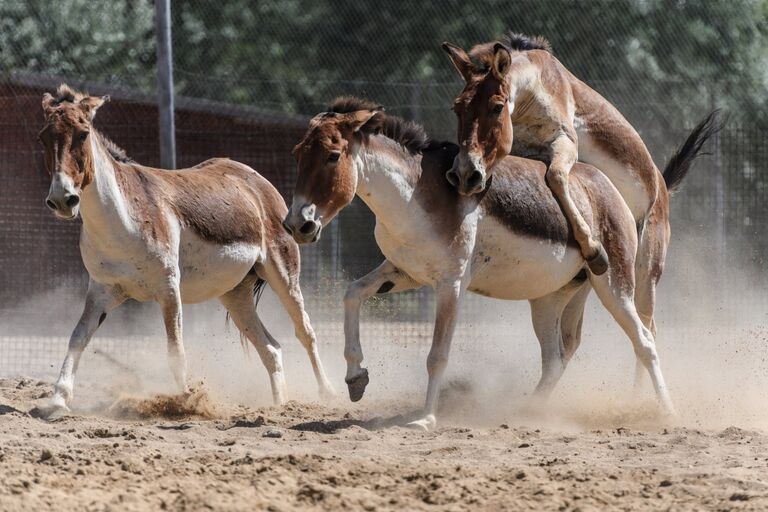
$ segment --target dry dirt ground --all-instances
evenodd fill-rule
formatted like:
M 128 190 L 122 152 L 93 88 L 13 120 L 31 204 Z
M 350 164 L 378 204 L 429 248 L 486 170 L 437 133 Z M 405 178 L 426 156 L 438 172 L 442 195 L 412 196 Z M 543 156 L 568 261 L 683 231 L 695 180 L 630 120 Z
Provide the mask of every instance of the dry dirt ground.
M 202 388 L 185 397 L 122 398 L 102 403 L 50 423 L 34 417 L 33 407 L 50 393 L 50 383 L 21 378 L 0 380 L 0 509 L 5 510 L 363 510 L 641 510 L 765 510 L 768 506 L 768 434 L 736 428 L 701 430 L 665 425 L 652 418 L 652 406 L 620 419 L 603 418 L 604 427 L 532 428 L 521 423 L 478 426 L 446 416 L 436 432 L 424 433 L 401 428 L 409 403 L 375 401 L 362 407 L 348 405 L 341 399 L 331 405 L 291 402 L 281 408 L 251 408 L 213 404 Z M 455 402 L 463 390 L 447 389 L 445 403 Z

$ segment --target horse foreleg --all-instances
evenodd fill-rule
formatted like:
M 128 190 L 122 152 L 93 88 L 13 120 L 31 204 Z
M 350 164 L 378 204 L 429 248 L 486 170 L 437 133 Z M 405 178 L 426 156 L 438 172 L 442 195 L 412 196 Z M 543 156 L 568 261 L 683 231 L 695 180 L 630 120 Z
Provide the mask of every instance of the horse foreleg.
M 407 426 L 429 430 L 436 426 L 436 417 L 440 388 L 449 357 L 451 343 L 454 332 L 459 305 L 464 286 L 462 282 L 458 280 L 439 284 L 436 288 L 436 318 L 432 345 L 427 360 L 427 368 L 429 379 L 423 417 L 408 424 Z
M 375 294 L 391 293 L 421 287 L 416 282 L 386 259 L 381 265 L 365 276 L 350 284 L 345 294 L 344 301 L 344 308 L 345 358 L 347 362 L 347 371 L 345 379 L 347 384 L 351 401 L 359 401 L 362 397 L 369 380 L 367 369 L 361 367 L 363 356 L 360 340 L 360 309 L 363 302 Z
M 570 194 L 569 185 L 569 173 L 576 160 L 578 151 L 573 139 L 564 134 L 555 139 L 551 145 L 551 162 L 547 170 L 545 177 L 547 184 L 557 199 L 570 225 L 581 252 L 593 274 L 598 275 L 605 273 L 608 267 L 608 257 L 601 242 L 594 238 L 590 227 L 577 207 Z
M 172 280 L 172 285 L 163 295 L 158 298 L 161 307 L 167 338 L 167 345 L 169 360 L 169 365 L 178 388 L 181 393 L 187 393 L 189 390 L 187 382 L 187 372 L 185 352 L 182 335 L 182 305 L 178 283 L 178 279 Z
M 59 377 L 54 387 L 54 394 L 51 400 L 51 406 L 66 410 L 73 397 L 74 380 L 81 356 L 96 330 L 103 322 L 110 311 L 123 302 L 124 298 L 118 288 L 103 285 L 91 280 L 88 289 L 83 312 L 70 338 L 67 354 L 64 360 Z

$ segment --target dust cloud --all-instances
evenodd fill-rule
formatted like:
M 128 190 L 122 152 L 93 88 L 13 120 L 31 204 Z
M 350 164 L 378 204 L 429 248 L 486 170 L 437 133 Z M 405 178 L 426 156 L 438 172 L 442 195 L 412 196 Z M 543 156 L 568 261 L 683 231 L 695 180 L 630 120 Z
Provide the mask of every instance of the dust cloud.
M 458 425 L 493 426 L 503 423 L 579 430 L 611 426 L 651 427 L 671 421 L 658 416 L 649 377 L 637 395 L 633 390 L 635 357 L 628 339 L 592 294 L 587 304 L 581 346 L 547 404 L 537 403 L 530 395 L 540 375 L 539 347 L 532 330 L 528 304 L 472 297 L 473 305 L 463 307 L 454 341 L 441 404 L 441 421 Z M 673 240 L 665 273 L 658 291 L 657 340 L 662 367 L 679 414 L 672 424 L 701 428 L 719 428 L 732 425 L 748 428 L 768 428 L 768 364 L 768 312 L 763 276 L 751 275 L 744 266 L 718 269 L 704 239 L 687 236 Z M 205 392 L 175 403 L 166 396 L 177 393 L 168 367 L 160 311 L 155 304 L 123 306 L 110 316 L 85 353 L 76 379 L 75 408 L 85 412 L 121 410 L 127 415 L 152 414 L 151 398 L 163 394 L 167 412 L 176 407 L 202 410 L 201 417 L 216 415 L 214 404 L 242 404 L 261 408 L 272 403 L 267 374 L 252 346 L 243 354 L 235 326 L 225 327 L 225 310 L 216 302 L 184 307 L 184 334 L 191 382 L 201 382 Z M 426 358 L 432 328 L 424 329 L 420 340 L 398 338 L 398 308 L 388 305 L 389 330 L 371 329 L 371 306 L 364 306 L 362 317 L 362 345 L 371 380 L 362 403 L 399 403 L 403 412 L 419 407 L 426 391 Z M 62 286 L 43 297 L 22 301 L 14 310 L 6 310 L 0 319 L 6 337 L 31 331 L 41 334 L 29 344 L 50 337 L 44 373 L 38 376 L 53 383 L 65 354 L 67 339 L 80 314 L 84 293 Z M 259 316 L 282 346 L 289 400 L 319 402 L 317 387 L 306 353 L 294 336 L 292 323 L 273 294 L 267 289 L 258 308 Z M 343 406 L 353 413 L 362 405 L 349 403 L 344 382 L 343 333 L 343 310 L 340 300 L 336 313 L 324 319 L 309 310 L 320 344 L 321 357 L 339 397 L 330 405 Z M 339 298 L 342 284 L 328 295 Z

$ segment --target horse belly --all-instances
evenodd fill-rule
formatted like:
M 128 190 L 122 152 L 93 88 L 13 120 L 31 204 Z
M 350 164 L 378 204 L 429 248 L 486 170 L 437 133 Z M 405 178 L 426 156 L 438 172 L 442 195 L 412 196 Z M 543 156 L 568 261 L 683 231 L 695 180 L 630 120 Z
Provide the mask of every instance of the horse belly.
M 589 164 L 597 168 L 606 175 L 617 189 L 629 207 L 633 216 L 636 221 L 644 218 L 655 196 L 655 190 L 649 191 L 649 182 L 653 177 L 643 177 L 639 171 L 631 166 L 621 162 L 619 155 L 613 155 L 603 149 L 585 129 L 577 129 L 578 139 L 578 157 L 579 161 Z M 645 173 L 656 173 L 656 169 L 649 169 Z
M 508 300 L 529 300 L 549 294 L 561 288 L 571 281 L 584 265 L 584 260 L 576 248 L 562 244 L 518 234 L 489 217 L 485 217 L 480 223 L 477 241 L 472 260 L 469 290 L 484 296 Z
M 395 266 L 406 273 L 414 280 L 424 285 L 432 286 L 447 277 L 460 275 L 467 262 L 461 255 L 450 254 L 450 246 L 436 237 L 432 239 L 429 234 L 430 230 L 422 230 L 425 234 L 424 238 L 412 239 L 405 237 L 398 237 L 390 233 L 377 222 L 375 236 L 378 245 L 383 255 Z
M 245 277 L 255 264 L 263 261 L 263 251 L 261 247 L 246 243 L 236 243 L 224 245 L 213 244 L 202 240 L 193 233 L 186 236 L 182 235 L 182 241 L 179 252 L 180 290 L 183 303 L 197 303 L 219 297 L 237 286 Z
M 154 300 L 158 284 L 166 281 L 166 266 L 163 261 L 152 255 L 146 250 L 146 246 L 140 239 L 127 237 L 114 244 L 100 244 L 98 240 L 92 240 L 85 231 L 81 234 L 80 246 L 82 259 L 85 267 L 89 274 L 90 279 L 103 285 L 119 287 L 127 297 L 140 301 Z

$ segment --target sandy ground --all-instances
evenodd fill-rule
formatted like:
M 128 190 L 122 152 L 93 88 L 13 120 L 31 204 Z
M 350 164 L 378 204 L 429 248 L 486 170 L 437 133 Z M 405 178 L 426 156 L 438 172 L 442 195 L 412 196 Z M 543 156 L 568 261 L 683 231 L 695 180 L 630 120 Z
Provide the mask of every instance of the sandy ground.
M 51 384 L 31 379 L 0 379 L 0 510 L 292 510 L 296 509 L 335 510 L 461 510 L 472 509 L 543 510 L 719 510 L 768 508 L 768 434 L 734 427 L 701 430 L 665 424 L 655 417 L 651 403 L 622 413 L 586 418 L 571 410 L 569 426 L 533 428 L 523 424 L 547 424 L 530 415 L 517 424 L 476 425 L 466 419 L 471 400 L 460 385 L 446 390 L 444 403 L 451 410 L 463 409 L 463 419 L 446 413 L 436 432 L 424 433 L 401 428 L 412 405 L 408 399 L 392 401 L 375 400 L 362 406 L 347 405 L 342 398 L 328 405 L 292 402 L 281 408 L 244 407 L 213 402 L 200 387 L 186 398 L 157 396 L 146 398 L 105 396 L 53 423 L 37 419 L 28 413 L 50 393 Z

